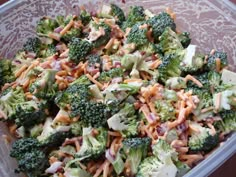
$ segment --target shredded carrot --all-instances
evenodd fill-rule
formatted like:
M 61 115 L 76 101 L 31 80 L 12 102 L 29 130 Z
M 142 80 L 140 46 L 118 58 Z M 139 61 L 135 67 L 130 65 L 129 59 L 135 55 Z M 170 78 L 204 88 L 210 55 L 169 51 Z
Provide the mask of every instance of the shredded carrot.
M 68 57 L 69 51 L 69 49 L 67 49 L 59 55 L 61 56 L 59 57 L 65 58 L 63 57 Z
M 215 51 L 215 49 L 212 49 L 210 53 L 210 55 L 214 55 Z
M 97 177 L 100 176 L 101 172 L 102 173 L 104 166 L 108 163 L 110 162 L 107 160 L 96 170 L 96 172 L 93 177 Z
M 109 169 L 110 163 L 111 162 L 107 161 L 104 166 L 103 175 L 103 177 L 108 177 Z
M 62 69 L 66 70 L 68 72 L 72 71 L 71 70 L 71 68 L 70 67 L 65 64 L 67 63 L 61 62 L 60 64 Z
M 203 113 L 213 110 L 214 108 L 212 105 L 211 107 L 205 108 L 201 110 L 201 113 Z
M 221 105 L 221 101 L 222 93 L 221 92 L 217 94 L 216 97 L 215 111 L 218 112 L 218 110 L 219 110 Z
M 60 35 L 62 36 L 72 27 L 74 23 L 73 19 L 71 20 L 70 21 L 63 29 L 63 30 L 60 31 Z
M 150 69 L 156 69 L 162 62 L 162 61 L 158 59 L 159 60 L 155 60 L 150 66 Z
M 26 70 L 28 66 L 25 64 L 18 70 L 17 71 L 15 74 L 16 79 L 18 77 L 22 74 L 22 72 Z
M 138 82 L 142 82 L 142 80 L 140 79 L 125 79 L 124 82 L 125 83 Z
M 103 85 L 92 77 L 90 74 L 86 74 L 86 75 L 90 81 L 97 85 L 99 89 L 102 89 L 103 87 Z
M 196 78 L 190 75 L 188 75 L 185 77 L 185 81 L 191 80 L 193 82 L 199 87 L 201 87 L 199 88 L 203 87 L 202 83 L 196 79 Z
M 190 166 L 193 166 L 193 162 L 194 163 L 204 158 L 201 154 L 180 154 L 179 156 L 182 161 L 183 159 L 185 163 Z
M 215 62 L 216 60 L 216 71 L 219 72 L 220 72 L 221 66 L 221 62 L 220 58 L 216 58 Z
M 104 48 L 107 49 L 111 48 L 114 42 L 115 38 L 111 38 L 108 42 Z

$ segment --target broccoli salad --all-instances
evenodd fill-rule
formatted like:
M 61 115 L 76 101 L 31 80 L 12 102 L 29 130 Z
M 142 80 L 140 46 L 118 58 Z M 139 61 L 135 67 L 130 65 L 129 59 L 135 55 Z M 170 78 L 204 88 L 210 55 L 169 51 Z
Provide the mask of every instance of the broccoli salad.
M 16 173 L 24 173 L 30 177 L 150 177 L 179 177 L 183 176 L 223 142 L 229 134 L 236 130 L 236 86 L 230 82 L 225 82 L 222 76 L 227 70 L 228 63 L 226 53 L 214 49 L 208 53 L 197 52 L 198 46 L 191 44 L 190 33 L 177 31 L 175 20 L 175 14 L 169 10 L 155 14 L 141 6 L 131 6 L 126 15 L 121 8 L 114 4 L 104 5 L 96 14 L 88 12 L 84 7 L 80 7 L 80 13 L 75 15 L 61 16 L 54 18 L 44 17 L 39 20 L 36 27 L 37 37 L 28 38 L 23 46 L 11 60 L 5 59 L 0 59 L 0 119 L 8 125 L 10 131 L 17 139 L 12 145 L 10 156 L 18 160 L 18 167 Z

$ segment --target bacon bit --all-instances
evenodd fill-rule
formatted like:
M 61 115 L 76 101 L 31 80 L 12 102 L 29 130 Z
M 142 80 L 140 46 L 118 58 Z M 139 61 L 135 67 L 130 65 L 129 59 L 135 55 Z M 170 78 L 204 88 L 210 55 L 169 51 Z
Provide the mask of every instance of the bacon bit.
M 111 38 L 104 48 L 107 49 L 111 48 L 114 42 L 115 38 Z
M 28 66 L 25 64 L 15 73 L 15 77 L 17 78 L 18 77 L 22 74 L 22 72 L 26 70 Z
M 158 59 L 156 60 L 150 65 L 150 69 L 156 69 L 162 62 L 162 61 Z
M 200 154 L 180 154 L 179 156 L 180 160 L 184 160 L 184 164 L 185 163 L 191 167 L 192 165 L 193 167 L 193 164 L 200 160 L 202 160 L 204 157 Z
M 90 74 L 86 74 L 86 75 L 90 81 L 97 85 L 99 89 L 102 89 L 103 87 L 103 85 L 92 77 Z
M 220 72 L 221 66 L 221 60 L 218 58 L 216 58 L 216 71 L 219 72 Z
M 187 75 L 185 78 L 186 83 L 189 79 L 190 80 L 195 83 L 198 87 L 202 88 L 203 86 L 201 82 L 199 81 L 194 77 L 190 75 Z
M 64 28 L 60 33 L 61 37 L 62 36 L 74 25 L 74 23 L 73 19 L 71 20 L 70 21 Z
M 215 111 L 218 112 L 220 108 L 221 104 L 221 100 L 222 94 L 221 92 L 219 93 L 217 93 L 216 96 L 216 102 Z
M 121 137 L 122 136 L 120 132 L 108 131 L 108 133 L 110 136 Z
M 53 32 L 52 32 L 48 34 L 48 38 L 49 37 L 58 41 L 60 41 L 60 36 L 61 38 L 60 34 Z

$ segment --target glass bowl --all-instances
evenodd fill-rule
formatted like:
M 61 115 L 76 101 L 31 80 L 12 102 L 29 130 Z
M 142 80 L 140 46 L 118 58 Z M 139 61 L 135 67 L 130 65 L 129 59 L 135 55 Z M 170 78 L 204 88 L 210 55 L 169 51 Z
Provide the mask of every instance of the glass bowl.
M 209 53 L 213 48 L 227 52 L 230 63 L 230 69 L 236 71 L 236 6 L 229 1 L 225 0 L 187 0 L 130 0 L 123 1 L 107 0 L 88 0 L 84 1 L 80 0 L 57 0 L 53 1 L 43 0 L 12 0 L 0 7 L 0 41 L 1 47 L 0 52 L 0 56 L 8 58 L 12 58 L 17 50 L 21 48 L 27 38 L 35 35 L 35 26 L 37 21 L 43 16 L 50 16 L 54 17 L 58 15 L 75 14 L 79 14 L 79 6 L 83 5 L 90 11 L 97 11 L 103 3 L 108 3 L 112 2 L 117 4 L 127 11 L 130 5 L 140 5 L 157 13 L 164 10 L 169 6 L 176 14 L 176 22 L 179 31 L 187 31 L 191 33 L 192 43 L 198 45 L 200 50 L 205 53 Z M 186 176 L 207 176 L 236 152 L 236 134 L 232 134 L 225 143 L 216 150 L 205 160 L 199 164 L 186 175 Z M 19 176 L 13 172 L 16 167 L 16 163 L 9 155 L 10 144 L 5 143 L 4 137 L 0 136 L 0 176 L 7 177 Z M 0 135 L 9 134 L 4 124 L 0 122 Z

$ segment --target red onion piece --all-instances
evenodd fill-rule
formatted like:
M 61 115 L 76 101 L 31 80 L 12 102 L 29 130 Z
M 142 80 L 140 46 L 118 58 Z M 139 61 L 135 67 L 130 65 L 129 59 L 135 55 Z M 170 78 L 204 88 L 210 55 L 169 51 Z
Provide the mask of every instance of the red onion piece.
M 105 155 L 106 157 L 111 163 L 114 162 L 115 158 L 114 154 L 113 156 L 110 150 L 109 148 L 107 151 L 106 149 L 106 154 Z
M 36 55 L 34 52 L 30 52 L 26 54 L 26 57 L 29 58 L 33 59 L 37 56 Z
M 121 78 L 123 77 L 117 77 L 112 79 L 112 83 L 121 83 L 123 79 Z
M 117 69 L 117 67 L 121 67 L 121 62 L 119 61 L 114 61 L 113 63 L 113 67 L 114 65 Z
M 55 28 L 54 31 L 54 32 L 59 33 L 63 30 L 63 28 L 59 26 L 60 27 Z

